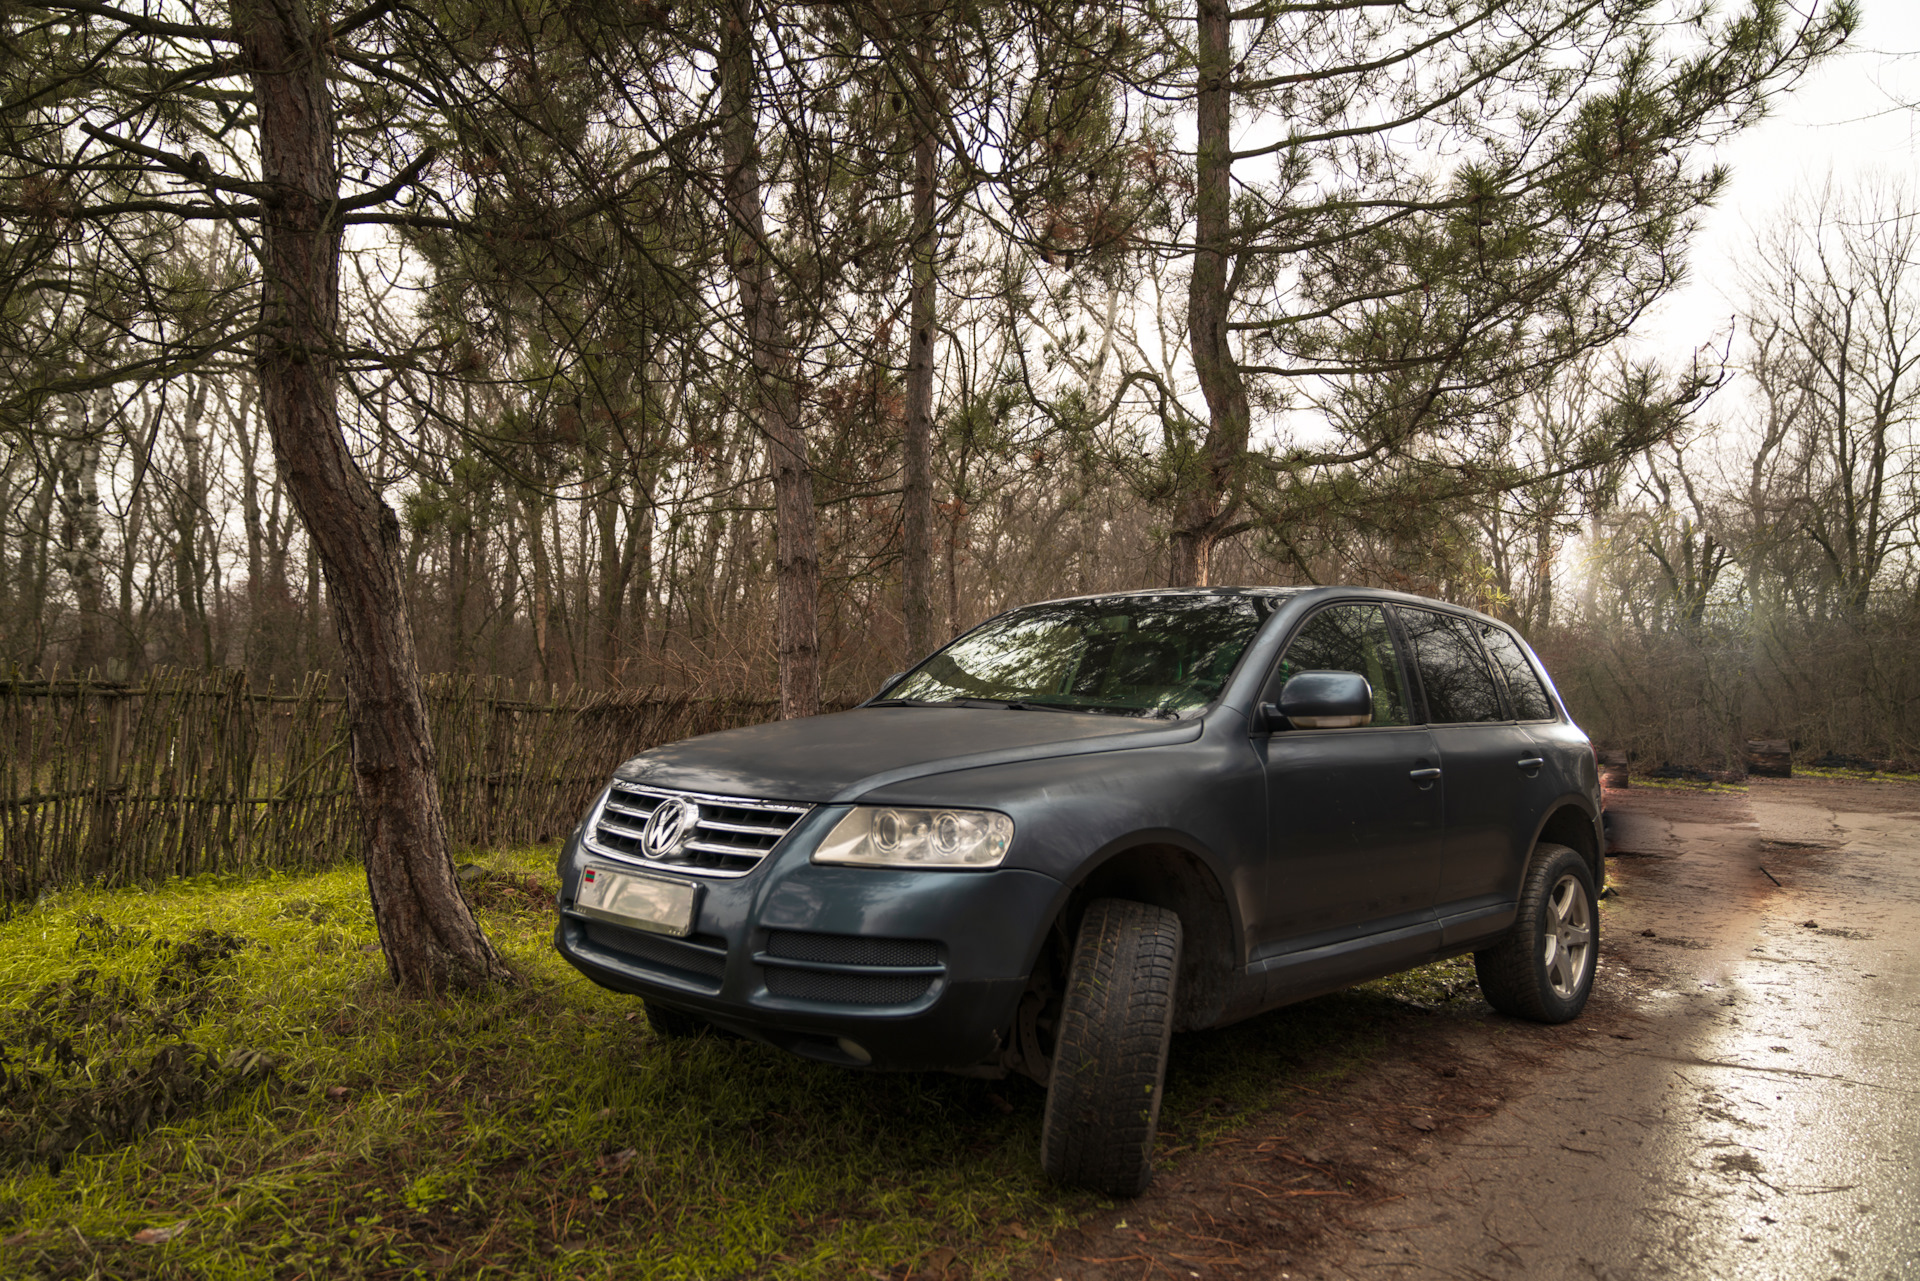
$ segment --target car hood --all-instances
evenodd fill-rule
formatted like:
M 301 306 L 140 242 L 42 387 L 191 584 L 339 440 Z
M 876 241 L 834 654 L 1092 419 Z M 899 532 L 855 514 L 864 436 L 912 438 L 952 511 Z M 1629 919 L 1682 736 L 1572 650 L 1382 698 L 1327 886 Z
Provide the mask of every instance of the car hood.
M 1063 756 L 1191 742 L 1200 734 L 1200 720 L 1170 721 L 1102 715 L 962 707 L 869 708 L 719 732 L 653 748 L 627 761 L 616 773 L 623 781 L 710 794 L 813 803 L 853 801 L 870 790 L 935 773 Z

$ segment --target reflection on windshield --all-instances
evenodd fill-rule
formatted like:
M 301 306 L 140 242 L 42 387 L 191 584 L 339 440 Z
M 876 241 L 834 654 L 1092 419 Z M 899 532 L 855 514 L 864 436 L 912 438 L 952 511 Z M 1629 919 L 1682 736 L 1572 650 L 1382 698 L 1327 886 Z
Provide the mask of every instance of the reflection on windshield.
M 887 691 L 886 700 L 937 702 L 983 700 L 1079 710 L 1139 714 L 1196 711 L 1214 699 L 1272 606 L 1262 597 L 1168 595 L 1065 602 L 1027 607 L 996 618 L 940 651 Z

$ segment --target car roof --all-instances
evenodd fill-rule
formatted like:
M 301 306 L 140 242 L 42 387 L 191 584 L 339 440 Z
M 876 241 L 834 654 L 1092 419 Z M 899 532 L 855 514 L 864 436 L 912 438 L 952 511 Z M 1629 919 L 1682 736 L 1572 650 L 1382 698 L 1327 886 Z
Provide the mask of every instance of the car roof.
M 1057 598 L 1029 603 L 1034 605 L 1106 600 L 1117 600 L 1177 596 L 1256 596 L 1276 600 L 1304 597 L 1357 597 L 1390 601 L 1420 607 L 1436 607 L 1512 630 L 1500 620 L 1470 607 L 1439 599 L 1388 589 L 1355 585 L 1327 584 L 1303 586 L 1222 585 L 1218 586 L 1144 588 Z

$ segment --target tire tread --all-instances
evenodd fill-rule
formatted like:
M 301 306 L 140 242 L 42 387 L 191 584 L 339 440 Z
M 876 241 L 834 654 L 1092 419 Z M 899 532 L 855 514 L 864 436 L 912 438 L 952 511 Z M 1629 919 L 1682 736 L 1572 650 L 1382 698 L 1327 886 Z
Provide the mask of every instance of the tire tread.
M 1073 952 L 1048 1091 L 1042 1139 L 1042 1163 L 1051 1178 L 1118 1197 L 1137 1196 L 1148 1184 L 1173 1018 L 1182 939 L 1179 916 L 1167 909 L 1128 900 L 1102 899 L 1088 905 Z

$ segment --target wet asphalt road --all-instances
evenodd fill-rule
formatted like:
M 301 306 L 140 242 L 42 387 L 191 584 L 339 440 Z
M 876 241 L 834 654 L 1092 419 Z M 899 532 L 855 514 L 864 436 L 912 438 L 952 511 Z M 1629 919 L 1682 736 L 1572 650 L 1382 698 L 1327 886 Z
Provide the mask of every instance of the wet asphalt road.
M 1920 785 L 1756 779 L 1747 793 L 1634 790 L 1610 794 L 1618 856 L 1609 862 L 1619 897 L 1607 903 L 1601 979 L 1612 991 L 1602 1035 L 1588 1036 L 1551 1059 L 1529 1085 L 1483 1124 L 1435 1144 L 1405 1171 L 1401 1197 L 1368 1212 L 1325 1266 L 1333 1276 L 1739 1278 L 1743 1281 L 1920 1278 Z

